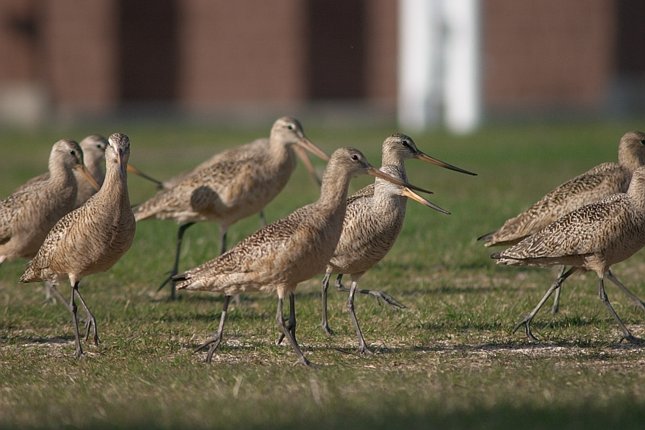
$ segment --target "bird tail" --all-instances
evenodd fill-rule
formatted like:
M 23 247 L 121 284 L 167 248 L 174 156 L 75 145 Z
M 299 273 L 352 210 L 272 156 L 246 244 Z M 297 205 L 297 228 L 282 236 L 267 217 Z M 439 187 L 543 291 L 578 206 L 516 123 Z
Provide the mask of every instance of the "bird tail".
M 178 289 L 183 289 L 187 287 L 190 283 L 189 277 L 187 272 L 177 274 L 171 277 L 172 281 L 175 282 L 175 288 Z
M 21 276 L 19 280 L 20 282 L 25 283 L 33 282 L 41 280 L 36 274 L 31 265 L 29 264 L 26 269 L 24 273 Z
M 487 233 L 476 238 L 478 239 L 475 240 L 480 241 L 484 241 L 485 243 L 491 240 L 494 233 L 495 232 L 490 232 L 488 233 Z

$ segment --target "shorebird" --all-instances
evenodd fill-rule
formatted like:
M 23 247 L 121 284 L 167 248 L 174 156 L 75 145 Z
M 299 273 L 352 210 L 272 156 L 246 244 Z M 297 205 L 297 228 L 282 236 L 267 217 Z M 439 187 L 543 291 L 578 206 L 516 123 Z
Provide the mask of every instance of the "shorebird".
M 354 309 L 354 292 L 372 295 L 395 307 L 404 307 L 390 296 L 380 291 L 364 289 L 357 289 L 358 282 L 365 273 L 386 256 L 394 244 L 402 227 L 405 216 L 407 199 L 410 198 L 427 205 L 415 194 L 404 187 L 376 178 L 374 183 L 361 189 L 349 197 L 341 236 L 333 256 L 328 264 L 322 283 L 322 328 L 328 334 L 332 334 L 327 315 L 327 292 L 331 275 L 337 272 L 336 285 L 339 290 L 349 292 L 348 307 L 352 323 L 357 333 L 360 353 L 369 352 L 362 334 Z M 396 133 L 386 138 L 382 145 L 382 165 L 381 170 L 407 183 L 404 161 L 408 159 L 418 159 L 446 168 L 471 175 L 475 174 L 432 157 L 419 150 L 411 137 L 401 133 Z M 351 286 L 348 290 L 342 284 L 343 274 L 349 274 L 352 281 Z M 448 212 L 434 205 L 435 210 L 447 214 Z
M 79 144 L 82 150 L 84 164 L 90 174 L 99 186 L 103 183 L 105 176 L 105 152 L 108 142 L 106 138 L 97 134 L 86 136 Z M 98 191 L 93 184 L 85 180 L 80 173 L 74 173 L 77 178 L 77 194 L 75 208 L 79 207 Z M 144 173 L 129 163 L 127 167 L 128 172 L 142 177 L 156 184 L 160 188 L 164 186 L 161 182 Z M 49 179 L 49 171 L 42 174 L 31 179 L 17 189 L 20 190 L 24 187 L 29 186 L 35 182 Z
M 599 201 L 579 208 L 563 216 L 541 230 L 502 252 L 490 255 L 498 264 L 515 265 L 562 265 L 571 267 L 559 275 L 535 308 L 515 327 L 514 332 L 524 325 L 526 336 L 532 341 L 537 341 L 530 328 L 531 321 L 552 293 L 559 288 L 566 279 L 577 271 L 594 271 L 599 278 L 599 297 L 621 329 L 625 340 L 632 342 L 638 342 L 624 324 L 611 305 L 604 288 L 604 280 L 605 276 L 616 285 L 644 311 L 645 304 L 619 281 L 610 270 L 611 266 L 627 259 L 645 245 L 645 167 L 640 167 L 634 172 L 627 192 L 614 194 Z
M 269 139 L 251 143 L 247 146 L 230 150 L 217 155 L 210 160 L 208 166 L 201 166 L 194 171 L 183 175 L 168 189 L 159 191 L 155 196 L 135 208 L 135 219 L 139 221 L 151 218 L 162 219 L 173 219 L 179 223 L 174 264 L 169 275 L 161 285 L 161 289 L 166 283 L 171 282 L 171 298 L 175 298 L 175 286 L 171 276 L 177 275 L 182 240 L 185 230 L 197 222 L 209 220 L 218 222 L 220 226 L 220 254 L 226 250 L 226 234 L 228 227 L 241 219 L 260 211 L 283 189 L 296 166 L 295 154 L 293 148 L 296 144 L 325 160 L 329 158 L 323 151 L 308 140 L 299 121 L 290 117 L 281 117 L 273 124 Z
M 130 151 L 130 143 L 127 135 L 116 133 L 109 137 L 106 152 L 106 175 L 104 183 L 100 190 L 83 205 L 61 218 L 50 231 L 35 257 L 29 263 L 19 281 L 24 282 L 44 281 L 50 284 L 53 292 L 65 303 L 55 286 L 65 278 L 68 278 L 71 286 L 71 296 L 67 308 L 72 317 L 75 338 L 77 359 L 83 354 L 78 327 L 76 297 L 78 298 L 88 316 L 85 329 L 87 340 L 92 329 L 94 343 L 98 346 L 99 340 L 96 319 L 87 306 L 79 290 L 79 283 L 85 276 L 107 270 L 114 265 L 129 248 L 134 238 L 136 224 L 130 204 L 127 186 L 127 162 Z
M 240 159 L 244 159 L 252 157 L 265 151 L 268 145 L 269 138 L 261 138 L 246 144 L 218 153 L 196 166 L 191 171 L 182 173 L 167 180 L 161 183 L 160 189 L 171 189 L 188 175 L 193 175 L 198 171 L 211 166 L 221 161 L 233 158 Z M 300 146 L 294 144 L 293 149 L 296 155 L 300 158 L 313 181 L 319 186 L 321 185 L 321 179 L 318 175 L 314 166 L 308 156 L 307 151 Z M 267 221 L 263 208 L 258 212 L 262 226 L 266 225 Z
M 84 166 L 82 150 L 76 141 L 63 139 L 58 141 L 53 145 L 49 159 L 49 173 L 47 178 L 43 180 L 33 181 L 21 187 L 8 197 L 0 202 L 0 263 L 17 258 L 32 258 L 37 252 L 47 234 L 57 221 L 74 208 L 77 191 L 77 183 L 73 171 L 80 171 L 89 182 L 98 189 L 98 185 Z
M 296 319 L 295 314 L 295 297 L 291 294 L 299 283 L 323 271 L 332 256 L 341 233 L 346 206 L 347 192 L 350 179 L 359 174 L 369 174 L 412 189 L 425 191 L 383 173 L 371 166 L 360 151 L 350 148 L 340 148 L 333 153 L 323 175 L 320 197 L 316 202 L 298 209 L 286 217 L 264 227 L 240 242 L 230 250 L 216 258 L 175 277 L 178 289 L 199 290 L 223 293 L 225 297 L 218 330 L 209 341 L 200 346 L 198 350 L 208 348 L 207 361 L 211 361 L 213 354 L 221 342 L 229 302 L 232 295 L 252 291 L 275 292 L 278 297 L 276 320 L 281 333 L 287 338 L 301 363 L 309 364 L 295 338 Z M 283 299 L 289 293 L 290 309 L 288 324 L 283 317 Z
M 638 131 L 631 131 L 624 134 L 620 139 L 618 151 L 618 163 L 612 162 L 603 163 L 594 167 L 586 172 L 560 185 L 551 191 L 525 211 L 506 221 L 498 230 L 481 236 L 477 239 L 484 241 L 485 246 L 512 245 L 535 233 L 565 214 L 586 204 L 592 203 L 612 194 L 626 192 L 633 173 L 637 168 L 645 164 L 645 133 Z M 552 309 L 552 313 L 557 313 L 559 308 L 559 299 L 561 290 L 557 288 Z M 560 272 L 561 276 L 566 272 L 567 268 L 563 267 Z

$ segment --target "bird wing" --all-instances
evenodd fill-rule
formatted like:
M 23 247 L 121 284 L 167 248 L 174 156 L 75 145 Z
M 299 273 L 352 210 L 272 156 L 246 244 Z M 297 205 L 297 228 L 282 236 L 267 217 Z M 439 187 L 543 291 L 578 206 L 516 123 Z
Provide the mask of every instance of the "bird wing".
M 369 198 L 373 197 L 375 187 L 374 182 L 360 189 L 351 195 L 347 198 L 347 202 L 348 206 L 354 202 L 365 198 Z
M 526 210 L 518 215 L 506 221 L 500 229 L 491 234 L 480 237 L 487 241 L 489 245 L 500 244 L 519 240 L 536 232 L 556 220 L 563 215 L 575 209 L 598 200 L 603 197 L 616 193 L 625 192 L 629 181 L 626 176 L 624 180 L 616 180 L 624 175 L 622 168 L 616 163 L 603 163 L 582 174 L 577 176 L 555 188 Z
M 615 194 L 600 201 L 579 208 L 563 216 L 540 231 L 501 253 L 502 257 L 507 257 L 515 259 L 536 258 L 553 258 L 569 256 L 586 255 L 601 251 L 619 239 L 625 223 L 633 211 L 629 200 L 625 194 Z

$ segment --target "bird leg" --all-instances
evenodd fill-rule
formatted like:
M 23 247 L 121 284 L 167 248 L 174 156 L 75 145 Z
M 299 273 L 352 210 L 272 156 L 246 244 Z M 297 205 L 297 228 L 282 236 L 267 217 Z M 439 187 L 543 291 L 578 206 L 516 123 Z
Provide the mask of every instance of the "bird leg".
M 551 310 L 552 314 L 557 314 L 559 311 L 559 304 L 560 300 L 561 288 L 559 288 L 555 290 L 555 294 L 553 304 Z M 566 270 L 566 266 L 562 266 L 561 270 L 558 276 L 558 277 L 562 276 L 565 272 Z
M 171 289 L 171 294 L 170 299 L 175 300 L 176 296 L 176 292 L 175 283 L 172 279 L 178 272 L 178 268 L 181 248 L 184 232 L 191 226 L 195 224 L 194 222 L 189 222 L 179 226 L 176 245 L 176 251 L 174 263 L 173 267 L 169 273 L 169 274 L 164 280 L 159 287 L 157 291 L 161 290 L 166 284 L 170 283 Z
M 645 303 L 637 296 L 628 289 L 617 279 L 613 273 L 609 270 L 606 274 L 609 280 L 613 282 L 616 285 L 633 301 L 635 305 L 645 311 Z
M 260 210 L 259 215 L 259 216 L 261 223 L 261 227 L 263 227 L 267 225 L 267 220 L 265 214 L 263 210 Z
M 297 356 L 299 357 L 300 363 L 308 366 L 311 364 L 304 355 L 301 350 L 298 344 L 289 327 L 288 328 L 283 317 L 283 298 L 279 297 L 277 306 L 276 321 L 280 329 L 284 335 L 289 341 Z M 292 306 L 293 314 L 293 326 L 295 331 L 295 311 L 294 306 Z M 295 306 L 295 300 L 293 304 Z
M 599 296 L 601 300 L 605 305 L 619 326 L 623 333 L 623 336 L 621 340 L 625 340 L 632 343 L 638 343 L 640 340 L 633 336 L 631 332 L 627 328 L 622 321 L 612 306 L 605 291 L 604 286 L 604 281 L 602 277 L 599 277 Z
M 90 331 L 93 327 L 93 340 L 95 345 L 99 345 L 99 339 L 96 320 L 94 316 L 86 304 L 81 294 L 79 289 L 77 287 L 76 293 L 86 313 L 86 317 L 85 330 L 86 331 L 85 338 L 86 342 L 89 337 Z
M 217 332 L 213 334 L 212 338 L 207 341 L 203 344 L 196 348 L 194 352 L 197 352 L 208 347 L 208 352 L 206 362 L 209 363 L 212 361 L 212 357 L 215 351 L 219 346 L 222 340 L 224 327 L 227 315 L 227 311 L 228 307 L 231 297 L 230 295 L 225 295 L 224 300 L 223 307 Z
M 80 358 L 82 356 L 83 352 L 80 341 L 80 336 L 78 328 L 77 311 L 77 306 L 75 302 L 75 298 L 76 292 L 78 288 L 78 280 L 72 285 L 71 292 L 71 296 L 69 304 L 69 310 L 72 316 L 72 321 L 75 337 L 76 348 L 75 355 L 76 358 Z
M 50 281 L 45 281 L 44 286 L 46 290 L 46 301 L 50 301 L 54 303 L 59 302 L 65 306 L 69 311 L 69 305 L 68 303 L 61 294 L 56 287 L 56 284 Z
M 333 332 L 329 325 L 328 321 L 327 306 L 327 294 L 329 283 L 329 279 L 331 275 L 331 272 L 326 272 L 324 277 L 322 281 L 322 321 L 321 325 L 325 333 L 330 336 L 333 335 Z
M 355 312 L 354 300 L 356 291 L 357 281 L 353 280 L 351 285 L 347 304 L 351 319 L 357 335 L 359 343 L 359 352 L 363 354 L 372 353 L 366 345 L 363 335 L 358 322 Z
M 384 292 L 376 290 L 362 289 L 357 289 L 357 292 L 363 294 L 370 295 L 376 298 L 380 305 L 382 300 L 389 305 L 394 308 L 402 309 L 406 307 L 395 299 L 390 295 Z M 351 291 L 342 284 L 342 274 L 338 274 L 336 281 L 336 287 L 338 291 L 345 292 Z
M 295 295 L 292 291 L 289 294 L 289 301 L 290 307 L 289 318 L 286 323 L 286 327 L 291 333 L 294 339 L 296 339 L 296 327 L 295 304 Z M 279 346 L 282 342 L 285 336 L 281 333 L 275 344 Z
M 220 227 L 220 255 L 224 254 L 226 252 L 227 246 L 227 227 L 221 226 Z
M 531 333 L 530 324 L 532 320 L 554 291 L 560 288 L 563 282 L 578 269 L 573 267 L 559 275 L 536 306 L 527 316 L 514 327 L 512 333 L 515 333 L 523 324 L 525 328 L 525 332 L 530 341 L 535 342 L 540 341 Z

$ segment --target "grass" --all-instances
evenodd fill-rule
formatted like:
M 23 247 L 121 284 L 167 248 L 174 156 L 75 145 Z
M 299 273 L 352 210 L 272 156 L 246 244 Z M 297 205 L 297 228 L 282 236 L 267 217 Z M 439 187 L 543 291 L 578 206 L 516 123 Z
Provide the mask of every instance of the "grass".
M 634 123 L 603 123 L 492 127 L 465 138 L 436 133 L 414 136 L 419 147 L 430 154 L 480 174 L 475 178 L 409 161 L 408 173 L 413 183 L 436 191 L 431 200 L 453 212 L 446 217 L 410 202 L 404 228 L 391 254 L 363 278 L 362 286 L 386 290 L 408 306 L 402 311 L 391 310 L 366 297 L 357 298 L 357 312 L 373 355 L 356 355 L 356 342 L 345 308 L 345 295 L 330 291 L 330 321 L 337 334 L 329 339 L 319 327 L 319 278 L 301 284 L 297 298 L 299 339 L 314 368 L 294 365 L 295 357 L 289 346 L 275 346 L 275 297 L 261 294 L 243 296 L 241 306 L 232 306 L 223 345 L 210 365 L 203 363 L 204 354 L 191 351 L 216 328 L 223 298 L 206 294 L 181 294 L 181 300 L 169 302 L 155 289 L 172 263 L 176 224 L 149 220 L 138 225 L 136 240 L 128 254 L 108 272 L 87 277 L 80 286 L 99 323 L 101 346 L 87 345 L 84 359 L 73 360 L 73 337 L 67 312 L 60 306 L 44 304 L 41 286 L 18 284 L 25 261 L 6 262 L 0 269 L 0 428 L 28 427 L 159 428 L 183 427 L 206 428 L 413 428 L 640 428 L 645 415 L 644 355 L 642 348 L 618 343 L 618 330 L 597 297 L 594 275 L 576 275 L 566 282 L 560 314 L 539 313 L 533 328 L 543 343 L 532 346 L 521 333 L 510 334 L 515 322 L 537 302 L 556 274 L 555 270 L 496 267 L 475 237 L 492 229 L 564 180 L 602 161 L 616 159 L 617 140 L 625 130 L 639 127 Z M 131 135 L 133 164 L 151 175 L 163 179 L 188 168 L 212 153 L 265 134 L 265 128 L 244 130 L 174 125 L 136 125 L 102 124 L 102 128 L 48 129 L 33 132 L 5 131 L 1 132 L 0 195 L 7 196 L 19 183 L 43 171 L 50 145 L 59 137 L 120 130 Z M 329 152 L 339 145 L 357 146 L 377 165 L 380 159 L 380 144 L 391 128 L 347 130 L 313 126 L 306 127 L 310 138 Z M 300 165 L 284 191 L 266 210 L 269 220 L 277 218 L 316 198 L 317 190 Z M 217 225 L 203 224 L 188 229 L 181 267 L 188 268 L 216 255 Z M 636 293 L 645 297 L 642 253 L 615 267 L 615 273 Z M 610 285 L 607 291 L 617 310 L 636 335 L 645 336 L 644 316 Z M 253 216 L 229 229 L 232 244 L 257 228 L 259 220 Z M 132 176 L 130 183 L 132 202 L 141 201 L 154 192 L 152 185 Z M 370 182 L 368 178 L 356 178 L 353 189 Z

